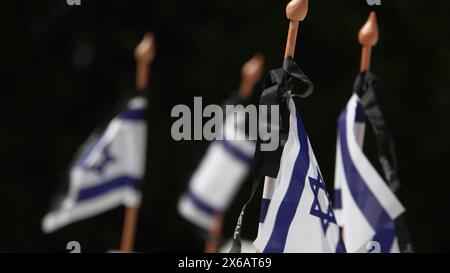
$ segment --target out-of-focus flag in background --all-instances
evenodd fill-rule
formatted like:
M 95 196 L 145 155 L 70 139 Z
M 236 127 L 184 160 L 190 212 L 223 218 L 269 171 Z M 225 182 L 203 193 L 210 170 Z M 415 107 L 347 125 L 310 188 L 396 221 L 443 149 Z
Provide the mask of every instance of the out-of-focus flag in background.
M 190 179 L 187 192 L 182 196 L 179 202 L 178 209 L 181 215 L 188 220 L 203 229 L 210 231 L 214 237 L 220 236 L 223 214 L 230 204 L 249 172 L 254 153 L 256 141 L 251 139 L 249 124 L 245 108 L 248 104 L 255 85 L 262 76 L 264 68 L 264 56 L 256 54 L 243 65 L 241 71 L 241 82 L 237 92 L 223 103 L 223 109 L 226 113 L 225 120 L 222 128 L 217 128 L 220 138 L 212 142 L 198 168 Z M 236 106 L 228 113 L 228 106 Z M 218 250 L 214 246 L 213 252 Z
M 349 252 L 366 252 L 370 251 L 389 252 L 399 252 L 412 251 L 412 246 L 406 226 L 404 216 L 405 209 L 393 192 L 400 186 L 397 174 L 395 156 L 392 137 L 386 126 L 382 113 L 377 103 L 374 88 L 377 82 L 377 77 L 370 71 L 366 71 L 359 74 L 356 80 L 353 94 L 338 120 L 338 133 L 335 174 L 335 206 L 338 223 L 342 228 L 345 244 Z M 366 116 L 372 126 L 378 147 L 380 163 L 384 172 L 384 178 L 378 173 L 364 153 L 363 147 L 366 123 Z
M 222 213 L 227 209 L 236 193 L 248 174 L 253 157 L 255 146 L 255 141 L 247 139 L 245 128 L 246 122 L 245 114 L 243 110 L 236 107 L 236 111 L 230 113 L 226 116 L 223 131 L 223 139 L 214 141 L 208 149 L 198 168 L 194 173 L 190 180 L 187 192 L 181 197 L 178 208 L 181 215 L 188 220 L 200 227 L 206 230 L 210 230 L 215 223 L 217 215 Z M 227 105 L 234 101 L 240 101 L 236 98 L 230 98 L 226 104 Z
M 145 119 L 145 112 L 147 105 L 147 98 L 141 95 L 135 95 L 127 101 L 126 107 L 116 116 L 98 133 L 94 134 L 80 150 L 78 155 L 70 169 L 67 191 L 59 196 L 53 209 L 43 218 L 42 227 L 44 232 L 48 233 L 74 222 L 93 216 L 111 209 L 120 205 L 133 206 L 139 206 L 141 199 L 139 184 L 143 177 L 145 171 L 146 141 L 147 127 Z

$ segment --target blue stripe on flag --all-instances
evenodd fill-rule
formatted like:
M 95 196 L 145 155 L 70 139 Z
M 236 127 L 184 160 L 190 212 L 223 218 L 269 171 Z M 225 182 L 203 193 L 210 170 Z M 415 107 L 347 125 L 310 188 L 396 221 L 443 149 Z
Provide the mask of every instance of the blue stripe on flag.
M 94 198 L 107 193 L 115 189 L 129 187 L 133 188 L 137 190 L 138 188 L 138 180 L 127 176 L 122 176 L 117 178 L 116 178 L 94 186 L 80 190 L 77 197 L 76 201 L 79 202 L 89 199 Z
M 262 198 L 260 212 L 260 223 L 264 223 L 268 208 L 270 204 L 271 199 L 266 198 Z
M 119 118 L 129 120 L 145 120 L 145 109 L 128 109 L 124 111 L 119 115 Z
M 380 243 L 382 252 L 389 252 L 395 239 L 395 232 L 393 222 L 389 215 L 373 194 L 357 170 L 352 160 L 348 147 L 346 118 L 347 110 L 344 110 L 339 118 L 339 132 L 342 161 L 345 175 L 351 194 L 357 205 L 371 226 L 375 230 L 377 241 Z
M 276 217 L 274 228 L 267 244 L 263 252 L 276 253 L 283 252 L 285 246 L 286 240 L 291 223 L 295 215 L 304 187 L 305 181 L 309 167 L 310 161 L 307 135 L 300 116 L 299 112 L 297 112 L 297 131 L 300 143 L 300 150 L 296 159 L 290 182 L 286 193 L 278 209 L 278 213 Z
M 212 216 L 216 214 L 218 210 L 214 208 L 202 200 L 191 191 L 187 191 L 189 192 L 186 195 L 186 197 L 190 199 L 194 206 L 196 207 L 205 213 Z
M 394 222 L 390 221 L 384 225 L 383 229 L 377 231 L 372 240 L 380 243 L 381 251 L 383 253 L 389 253 L 392 247 L 392 245 L 395 239 L 396 234 L 395 229 Z M 388 243 L 385 247 L 385 242 L 390 242 L 390 246 Z
M 252 161 L 252 157 L 250 156 L 249 156 L 239 149 L 231 144 L 229 141 L 225 140 L 218 140 L 222 145 L 228 153 L 238 160 L 248 165 L 250 165 Z
M 334 208 L 337 209 L 341 209 L 342 207 L 342 197 L 341 195 L 342 193 L 340 189 L 335 189 L 334 194 Z

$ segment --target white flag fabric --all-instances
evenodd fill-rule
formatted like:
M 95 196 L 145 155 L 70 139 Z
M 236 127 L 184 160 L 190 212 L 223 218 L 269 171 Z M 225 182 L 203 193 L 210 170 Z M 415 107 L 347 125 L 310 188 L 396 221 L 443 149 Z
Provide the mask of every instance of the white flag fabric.
M 365 129 L 365 120 L 364 111 L 357 95 L 354 93 L 338 120 L 338 133 L 335 174 L 335 207 L 337 222 L 343 230 L 343 237 L 348 252 L 365 252 L 374 251 L 374 246 L 378 252 L 399 252 L 394 223 L 395 219 L 404 212 L 404 208 L 389 187 L 364 154 L 362 149 Z
M 135 96 L 128 101 L 125 109 L 109 122 L 103 132 L 95 136 L 85 145 L 81 148 L 81 152 L 70 170 L 68 191 L 50 212 L 44 217 L 42 225 L 44 232 L 48 233 L 79 220 L 87 218 L 111 209 L 120 205 L 131 206 L 139 206 L 141 198 L 139 187 L 139 181 L 143 179 L 145 168 L 146 144 L 147 125 L 145 119 L 145 110 L 148 102 L 144 96 Z
M 245 134 L 245 115 L 239 109 L 227 116 L 224 128 L 222 140 L 217 140 L 212 143 L 208 149 L 198 168 L 190 179 L 188 191 L 182 196 L 178 205 L 178 210 L 183 217 L 195 224 L 201 228 L 208 230 L 212 228 L 215 222 L 215 216 L 225 211 L 248 174 L 253 157 L 255 148 L 255 142 L 248 139 Z
M 290 127 L 287 141 L 283 149 L 278 176 L 274 179 L 266 178 L 263 197 L 263 204 L 261 210 L 261 216 L 258 234 L 254 244 L 258 252 L 270 253 L 293 252 L 310 252 L 321 253 L 346 252 L 340 237 L 339 227 L 337 226 L 333 210 L 328 193 L 299 113 L 296 109 L 294 102 L 291 97 L 289 101 L 290 119 Z

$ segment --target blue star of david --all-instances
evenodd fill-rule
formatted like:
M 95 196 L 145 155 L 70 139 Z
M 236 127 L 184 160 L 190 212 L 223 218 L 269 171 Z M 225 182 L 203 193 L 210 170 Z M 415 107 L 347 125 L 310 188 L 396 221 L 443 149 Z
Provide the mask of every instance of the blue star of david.
M 310 185 L 314 195 L 314 200 L 310 210 L 310 214 L 319 218 L 320 219 L 325 234 L 330 223 L 336 223 L 335 217 L 333 211 L 328 193 L 324 182 L 318 169 L 317 171 L 319 177 L 315 178 L 309 177 Z M 324 191 L 326 196 L 326 202 L 327 204 L 325 208 L 321 208 L 319 201 L 319 194 L 321 188 Z M 326 211 L 324 213 L 323 209 Z
M 110 149 L 110 144 L 107 144 L 101 151 L 101 156 L 100 161 L 91 165 L 85 166 L 88 169 L 93 170 L 99 173 L 99 174 L 103 174 L 104 171 L 107 166 L 108 165 L 113 162 L 115 161 L 115 159 L 112 155 Z

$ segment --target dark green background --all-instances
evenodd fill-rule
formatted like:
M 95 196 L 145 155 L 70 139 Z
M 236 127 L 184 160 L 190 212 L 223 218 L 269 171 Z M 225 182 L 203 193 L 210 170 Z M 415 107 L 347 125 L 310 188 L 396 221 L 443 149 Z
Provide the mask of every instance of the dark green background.
M 69 7 L 64 0 L 52 1 L 8 1 L 2 1 L 0 13 L 1 27 L 0 59 L 1 79 L 0 104 L 1 131 L 0 152 L 0 252 L 24 252 L 65 251 L 66 242 L 79 240 L 83 250 L 100 252 L 119 247 L 124 209 L 120 208 L 62 229 L 48 236 L 40 231 L 40 222 L 59 186 L 63 182 L 68 165 L 78 147 L 133 86 L 135 67 L 133 51 L 145 31 L 154 31 L 157 44 L 157 56 L 152 66 L 150 78 L 149 133 L 147 176 L 143 185 L 144 199 L 139 218 L 136 246 L 138 252 L 202 251 L 203 243 L 197 232 L 179 216 L 176 210 L 177 201 L 207 147 L 206 141 L 174 142 L 170 135 L 172 106 L 180 103 L 193 105 L 193 96 L 202 96 L 204 103 L 220 103 L 238 86 L 240 66 L 257 51 L 266 56 L 267 69 L 279 67 L 282 63 L 288 22 L 283 11 L 287 1 L 274 0 L 218 1 L 82 1 L 81 7 Z M 385 1 L 376 9 L 379 21 L 380 39 L 373 52 L 372 69 L 382 78 L 384 85 L 379 91 L 379 99 L 397 144 L 400 175 L 403 185 L 399 195 L 406 208 L 409 225 L 418 251 L 450 251 L 449 189 L 450 89 L 448 78 L 450 74 L 449 21 L 450 1 Z M 357 41 L 357 32 L 366 19 L 369 9 L 365 1 L 311 0 L 307 18 L 300 28 L 295 59 L 315 85 L 315 94 L 299 102 L 304 121 L 325 179 L 331 189 L 333 182 L 337 116 L 350 96 L 353 82 L 359 67 L 360 47 Z M 241 206 L 251 186 L 247 182 L 226 217 L 225 234 L 230 235 Z M 249 211 L 244 228 L 244 237 L 255 238 L 259 202 L 255 201 Z M 376 159 L 370 144 L 367 150 L 371 158 Z

